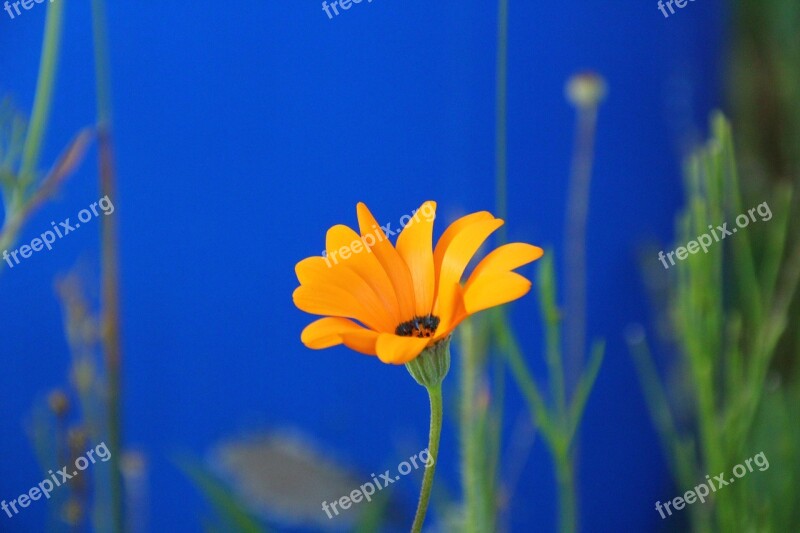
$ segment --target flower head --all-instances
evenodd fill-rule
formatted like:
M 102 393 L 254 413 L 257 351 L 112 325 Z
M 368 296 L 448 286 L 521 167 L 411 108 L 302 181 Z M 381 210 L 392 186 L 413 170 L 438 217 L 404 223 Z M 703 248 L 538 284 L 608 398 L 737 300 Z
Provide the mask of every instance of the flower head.
M 308 257 L 295 266 L 300 285 L 293 293 L 294 304 L 300 309 L 311 314 L 326 316 L 306 326 L 300 338 L 308 348 L 321 349 L 343 344 L 361 353 L 378 356 L 383 363 L 404 364 L 414 359 L 427 347 L 447 338 L 462 320 L 479 311 L 518 299 L 529 291 L 531 282 L 512 270 L 534 261 L 543 255 L 542 248 L 522 243 L 513 243 L 500 246 L 479 262 L 463 286 L 461 280 L 467 266 L 486 239 L 504 223 L 486 211 L 465 215 L 447 228 L 434 248 L 432 242 L 436 203 L 429 201 L 424 203 L 400 234 L 394 247 L 363 202 L 357 206 L 360 235 L 345 225 L 335 225 L 328 231 L 326 241 L 327 257 Z

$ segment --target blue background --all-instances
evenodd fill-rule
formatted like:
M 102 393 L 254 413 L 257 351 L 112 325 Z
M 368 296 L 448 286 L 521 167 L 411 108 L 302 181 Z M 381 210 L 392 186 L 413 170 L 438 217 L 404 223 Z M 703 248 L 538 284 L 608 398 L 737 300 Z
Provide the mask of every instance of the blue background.
M 299 427 L 367 472 L 396 462 L 399 441 L 424 445 L 427 428 L 427 398 L 405 372 L 340 348 L 315 353 L 301 346 L 298 333 L 312 319 L 291 305 L 295 262 L 323 250 L 325 229 L 336 223 L 355 224 L 355 202 L 366 201 L 380 222 L 396 221 L 428 198 L 439 201 L 438 235 L 457 214 L 494 207 L 494 88 L 497 14 L 494 3 L 377 0 L 363 2 L 330 21 L 316 2 L 111 3 L 109 10 L 119 190 L 114 202 L 121 227 L 125 363 L 125 425 L 127 442 L 150 457 L 151 530 L 196 530 L 205 503 L 169 458 L 178 449 L 200 454 L 218 439 L 273 427 Z M 650 313 L 637 258 L 642 243 L 669 239 L 681 194 L 678 160 L 684 133 L 703 126 L 718 98 L 722 10 L 714 1 L 695 2 L 666 20 L 652 2 L 510 2 L 508 87 L 509 239 L 561 247 L 574 116 L 563 95 L 564 82 L 575 70 L 594 68 L 607 78 L 611 94 L 601 109 L 588 239 L 589 333 L 608 340 L 607 356 L 586 414 L 580 452 L 582 521 L 585 531 L 649 530 L 663 527 L 653 502 L 675 496 L 622 334 L 628 322 L 646 322 Z M 35 399 L 64 380 L 69 357 L 52 280 L 79 260 L 97 265 L 97 222 L 0 275 L 0 406 L 0 498 L 12 499 L 41 479 L 22 421 Z M 90 13 L 87 5 L 68 3 L 61 65 L 43 162 L 52 161 L 73 133 L 94 120 L 94 87 Z M 45 8 L 39 4 L 13 21 L 0 12 L 0 88 L 29 113 L 35 83 Z M 512 503 L 514 531 L 554 530 L 556 509 L 552 466 L 545 447 L 537 440 Z M 21 243 L 98 199 L 92 153 L 61 194 L 26 226 Z M 541 382 L 544 378 L 536 299 L 531 295 L 513 306 L 517 329 Z M 454 490 L 458 487 L 454 408 L 447 415 L 439 481 Z M 12 520 L 0 516 L 0 531 L 30 531 L 43 524 L 44 506 L 39 503 Z M 507 405 L 509 427 L 525 409 L 513 387 Z M 412 510 L 415 483 L 398 488 Z M 456 379 L 445 392 L 454 401 Z

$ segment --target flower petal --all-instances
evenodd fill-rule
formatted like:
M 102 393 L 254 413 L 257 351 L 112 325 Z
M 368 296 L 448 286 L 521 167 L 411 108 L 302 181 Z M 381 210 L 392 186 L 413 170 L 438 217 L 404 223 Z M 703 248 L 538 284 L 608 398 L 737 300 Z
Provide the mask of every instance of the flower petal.
M 434 251 L 434 260 L 437 279 L 438 279 L 444 254 L 452 241 L 464 228 L 475 222 L 482 220 L 489 220 L 494 219 L 493 215 L 485 210 L 480 212 L 472 213 L 464 216 L 458 219 L 448 226 L 438 241 Z
M 408 267 L 414 285 L 415 301 L 415 316 L 426 316 L 432 312 L 435 287 L 435 276 L 432 241 L 433 229 L 433 222 L 435 217 L 436 203 L 429 201 L 424 203 L 403 230 L 397 240 L 396 249 Z M 422 213 L 430 213 L 430 216 L 420 217 Z
M 430 342 L 431 338 L 405 337 L 387 333 L 383 333 L 378 336 L 376 347 L 376 351 L 379 358 L 382 362 L 397 365 L 404 364 L 418 356 Z
M 361 331 L 355 331 L 348 333 L 344 333 L 342 336 L 344 345 L 360 353 L 367 355 L 376 355 L 376 343 L 380 334 L 374 331 L 364 329 Z
M 301 334 L 301 340 L 306 347 L 313 349 L 322 349 L 331 347 L 343 343 L 342 335 L 347 332 L 356 331 L 369 331 L 362 326 L 348 319 L 335 317 L 326 317 L 317 320 L 306 326 Z
M 383 323 L 386 331 L 394 331 L 397 321 L 385 304 L 366 280 L 361 277 L 352 269 L 350 264 L 341 264 L 329 269 L 325 258 L 317 255 L 298 262 L 295 268 L 296 274 L 302 286 L 322 286 L 327 285 L 340 288 L 349 292 L 361 303 L 361 307 L 369 310 L 374 318 L 356 317 L 362 322 L 369 324 L 379 321 Z M 338 316 L 350 316 L 348 315 L 334 315 Z
M 296 264 L 296 270 L 301 286 L 294 291 L 293 297 L 295 305 L 300 309 L 312 314 L 351 318 L 358 320 L 376 331 L 394 331 L 396 323 L 378 297 L 367 283 L 353 271 L 344 265 L 334 270 L 327 267 L 322 257 L 310 257 Z
M 467 312 L 471 315 L 479 311 L 507 303 L 523 296 L 530 290 L 531 282 L 524 277 L 514 272 L 500 272 L 482 275 L 464 290 L 464 300 Z
M 439 316 L 449 312 L 445 307 L 453 304 L 453 298 L 454 284 L 459 283 L 465 269 L 469 262 L 488 236 L 502 225 L 503 221 L 499 219 L 480 219 L 464 226 L 453 236 L 442 255 L 438 280 L 436 301 L 434 307 L 434 315 Z
M 401 320 L 409 320 L 414 317 L 415 310 L 414 287 L 409 269 L 395 248 L 387 238 L 385 234 L 365 204 L 359 202 L 357 210 L 360 232 L 391 280 L 398 302 Z M 372 238 L 373 243 L 368 242 L 367 236 Z
M 328 230 L 326 238 L 327 257 L 325 259 L 326 265 L 335 269 L 345 265 L 352 269 L 370 286 L 386 308 L 396 323 L 402 322 L 394 289 L 390 279 L 379 261 L 354 230 L 344 225 L 336 225 Z M 342 258 L 341 253 L 342 249 L 348 250 L 350 254 Z
M 445 292 L 452 295 L 451 302 L 443 302 L 440 307 L 441 313 L 438 315 L 440 319 L 440 323 L 433 338 L 435 342 L 446 337 L 468 316 L 464 302 L 463 290 L 459 282 L 455 282 L 451 290 Z
M 471 274 L 465 286 L 465 290 L 468 290 L 471 285 L 485 275 L 490 275 L 502 272 L 508 272 L 541 258 L 544 252 L 541 248 L 525 243 L 511 243 L 499 247 L 487 255 L 475 268 Z

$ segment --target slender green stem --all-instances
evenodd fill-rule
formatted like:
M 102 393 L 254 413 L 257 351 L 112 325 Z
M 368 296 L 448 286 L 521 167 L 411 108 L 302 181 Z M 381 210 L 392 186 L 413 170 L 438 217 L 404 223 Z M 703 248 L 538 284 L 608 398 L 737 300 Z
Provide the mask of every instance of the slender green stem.
M 461 470 L 464 499 L 465 525 L 464 529 L 465 533 L 471 533 L 479 531 L 481 504 L 480 490 L 482 485 L 480 471 L 480 444 L 476 430 L 475 413 L 475 405 L 477 394 L 478 370 L 477 355 L 475 347 L 476 336 L 474 322 L 468 319 L 460 326 L 458 331 L 461 341 L 461 362 L 460 368 L 461 425 L 462 466 Z
M 97 122 L 101 127 L 110 125 L 112 118 L 110 72 L 110 64 L 108 54 L 108 39 L 106 27 L 105 2 L 101 0 L 92 0 L 92 19 L 95 61 L 96 78 Z
M 421 533 L 427 511 L 437 462 L 441 432 L 443 410 L 441 385 L 431 387 L 427 388 L 429 396 L 431 413 L 428 451 L 432 460 L 430 466 L 426 466 L 417 509 L 414 521 L 411 529 L 412 533 Z
M 119 459 L 123 451 L 122 394 L 122 352 L 120 308 L 118 234 L 116 217 L 103 217 L 101 241 L 102 279 L 102 321 L 104 350 L 108 375 L 108 419 L 110 444 L 115 452 L 112 456 L 111 484 L 114 530 L 121 533 L 125 528 L 124 487 Z M 108 57 L 108 42 L 106 29 L 105 4 L 103 0 L 92 0 L 92 9 L 97 97 L 97 126 L 98 130 L 100 193 L 116 201 L 116 177 L 112 130 L 110 67 Z
M 61 38 L 63 1 L 48 6 L 35 96 L 31 120 L 26 132 L 22 148 L 22 160 L 17 182 L 10 190 L 9 197 L 4 197 L 5 217 L 0 232 L 0 249 L 7 249 L 16 239 L 17 234 L 25 218 L 25 213 L 31 206 L 26 205 L 29 186 L 35 177 L 37 163 L 47 126 L 56 76 Z
M 565 253 L 566 269 L 566 302 L 565 331 L 566 380 L 567 390 L 571 390 L 580 375 L 586 346 L 586 228 L 588 215 L 597 111 L 597 106 L 587 107 L 578 106 L 576 138 L 571 171 L 569 194 L 569 206 L 567 210 Z
M 506 138 L 507 106 L 507 65 L 508 33 L 508 0 L 499 0 L 498 7 L 498 23 L 496 67 L 496 110 L 495 133 L 496 137 L 495 156 L 495 169 L 497 216 L 502 219 L 507 219 L 507 142 Z M 505 225 L 498 230 L 498 239 L 502 244 L 506 241 Z
M 24 188 L 33 181 L 49 117 L 58 64 L 63 14 L 63 2 L 48 3 L 45 27 L 45 33 L 39 69 L 36 92 L 32 114 L 23 149 L 23 156 L 20 174 L 20 181 L 22 185 L 17 193 L 16 202 L 24 201 Z
M 574 467 L 573 460 L 570 452 L 565 450 L 557 453 L 555 457 L 559 504 L 559 528 L 562 533 L 574 533 L 577 527 L 576 520 L 576 499 L 575 490 Z

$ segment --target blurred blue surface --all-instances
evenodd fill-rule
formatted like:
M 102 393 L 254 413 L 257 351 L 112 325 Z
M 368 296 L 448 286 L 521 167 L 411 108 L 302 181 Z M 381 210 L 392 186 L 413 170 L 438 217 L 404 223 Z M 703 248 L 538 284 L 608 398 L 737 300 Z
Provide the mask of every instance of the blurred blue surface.
M 202 452 L 219 438 L 271 427 L 298 426 L 368 473 L 397 463 L 398 449 L 416 451 L 424 445 L 428 423 L 426 396 L 403 370 L 340 348 L 315 353 L 299 344 L 299 331 L 312 319 L 293 307 L 294 263 L 323 249 L 325 229 L 336 223 L 355 224 L 355 203 L 364 200 L 381 222 L 395 221 L 428 198 L 439 201 L 438 233 L 459 213 L 494 208 L 494 94 L 496 7 L 493 3 L 443 4 L 413 0 L 375 0 L 328 20 L 316 2 L 110 4 L 109 11 L 119 189 L 114 201 L 121 226 L 124 319 L 126 440 L 149 456 L 152 531 L 197 531 L 205 503 L 169 458 L 176 451 Z M 585 531 L 641 531 L 662 528 L 653 504 L 674 494 L 621 333 L 626 323 L 647 320 L 649 307 L 639 275 L 637 248 L 648 239 L 667 240 L 680 196 L 678 132 L 687 125 L 702 124 L 717 100 L 721 5 L 700 1 L 665 20 L 652 2 L 604 2 L 511 2 L 509 33 L 509 239 L 561 247 L 574 114 L 563 98 L 564 81 L 578 69 L 593 68 L 607 77 L 611 95 L 601 110 L 588 242 L 590 334 L 608 339 L 607 357 L 586 415 L 580 456 L 582 520 Z M 0 275 L 0 332 L 4 357 L 0 375 L 0 498 L 12 499 L 42 478 L 21 424 L 35 399 L 64 380 L 69 356 L 51 280 L 79 260 L 97 265 L 97 223 Z M 63 53 L 44 162 L 52 161 L 71 136 L 95 117 L 89 6 L 68 3 Z M 0 92 L 11 92 L 22 109 L 30 111 L 45 11 L 40 5 L 12 21 L 0 12 Z M 553 531 L 556 511 L 552 466 L 544 447 L 537 442 L 512 503 L 514 531 Z M 60 196 L 31 221 L 20 237 L 25 242 L 99 198 L 92 153 Z M 536 300 L 531 295 L 515 305 L 516 326 L 536 369 L 543 370 Z M 456 410 L 446 413 L 440 483 L 457 490 Z M 0 516 L 0 531 L 36 531 L 43 523 L 45 506 L 40 501 L 12 520 Z M 508 407 L 509 427 L 524 410 L 519 394 L 512 390 Z M 417 484 L 411 481 L 395 489 L 412 506 Z M 451 378 L 446 395 L 454 402 L 456 380 Z

